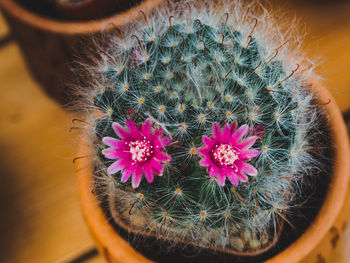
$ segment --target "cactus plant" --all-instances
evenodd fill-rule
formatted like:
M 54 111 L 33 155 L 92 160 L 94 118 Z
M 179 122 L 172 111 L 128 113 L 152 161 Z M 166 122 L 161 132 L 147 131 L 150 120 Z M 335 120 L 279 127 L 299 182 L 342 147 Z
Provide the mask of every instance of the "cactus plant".
M 87 111 L 88 141 L 91 145 L 96 170 L 95 183 L 101 198 L 108 198 L 117 221 L 123 222 L 136 232 L 150 234 L 161 239 L 235 253 L 262 250 L 276 239 L 283 223 L 294 224 L 288 220 L 290 208 L 300 205 L 303 189 L 310 184 L 310 175 L 321 169 L 316 157 L 322 146 L 315 143 L 319 134 L 317 104 L 312 93 L 308 88 L 308 79 L 313 72 L 313 66 L 300 55 L 292 29 L 284 33 L 275 24 L 268 11 L 257 4 L 244 5 L 239 1 L 212 3 L 189 1 L 179 1 L 159 8 L 147 16 L 140 10 L 143 19 L 122 30 L 123 36 L 109 36 L 107 47 L 97 47 L 96 65 L 88 67 L 90 89 L 84 95 L 83 107 Z

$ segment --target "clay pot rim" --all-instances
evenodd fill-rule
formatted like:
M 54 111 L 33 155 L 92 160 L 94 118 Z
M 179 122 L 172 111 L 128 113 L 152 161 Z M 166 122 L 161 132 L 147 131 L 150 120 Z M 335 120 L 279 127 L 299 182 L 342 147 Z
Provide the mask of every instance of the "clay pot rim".
M 287 263 L 298 262 L 304 259 L 322 240 L 327 234 L 336 220 L 345 202 L 349 187 L 350 177 L 350 152 L 348 132 L 340 110 L 336 103 L 334 98 L 318 79 L 313 78 L 311 84 L 313 90 L 318 98 L 322 101 L 330 100 L 330 103 L 324 106 L 325 111 L 327 115 L 327 119 L 330 129 L 331 138 L 334 143 L 334 147 L 333 151 L 334 155 L 334 161 L 333 174 L 326 198 L 314 221 L 298 239 L 283 251 L 265 262 L 268 263 L 282 262 Z
M 56 33 L 69 35 L 84 34 L 92 34 L 101 31 L 106 26 L 112 25 L 115 28 L 119 28 L 127 24 L 140 18 L 140 10 L 146 13 L 155 9 L 155 7 L 161 4 L 164 0 L 145 0 L 129 9 L 125 11 L 102 19 L 81 21 L 71 21 L 67 22 L 53 19 L 40 15 L 26 9 L 21 5 L 15 2 L 15 0 L 0 0 L 0 7 L 13 15 L 17 19 L 25 23 L 29 24 L 33 27 L 41 29 L 41 30 Z
M 324 238 L 334 223 L 344 204 L 349 185 L 350 163 L 350 152 L 348 135 L 347 130 L 340 111 L 334 99 L 327 89 L 317 79 L 312 79 L 312 88 L 318 98 L 322 101 L 332 100 L 324 108 L 327 115 L 330 129 L 331 137 L 334 142 L 334 163 L 332 180 L 325 200 L 316 217 L 313 222 L 298 239 L 283 251 L 267 261 L 269 263 L 282 262 L 287 263 L 298 262 L 304 259 Z M 100 248 L 104 252 L 108 251 L 113 258 L 117 258 L 122 262 L 153 262 L 145 257 L 128 244 L 121 236 L 119 236 L 106 217 L 101 208 L 96 197 L 91 193 L 92 185 L 92 171 L 89 158 L 82 158 L 77 160 L 78 190 L 83 213 L 98 246 L 102 244 L 106 247 Z M 89 155 L 88 148 L 81 143 L 79 151 L 80 156 Z

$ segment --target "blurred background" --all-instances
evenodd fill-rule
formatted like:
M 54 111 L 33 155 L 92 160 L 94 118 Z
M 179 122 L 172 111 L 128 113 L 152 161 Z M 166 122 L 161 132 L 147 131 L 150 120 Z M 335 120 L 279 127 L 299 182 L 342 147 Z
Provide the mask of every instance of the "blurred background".
M 62 108 L 59 103 L 66 103 L 62 98 L 60 87 L 64 88 L 61 83 L 65 81 L 54 74 L 60 71 L 64 76 L 70 61 L 62 59 L 62 55 L 74 59 L 71 50 L 76 48 L 76 41 L 72 32 L 62 33 L 59 38 L 51 37 L 48 41 L 40 30 L 31 32 L 26 29 L 26 22 L 19 22 L 21 18 L 11 18 L 9 10 L 5 8 L 3 14 L 0 13 L 0 178 L 0 262 L 10 263 L 35 262 L 103 262 L 94 249 L 94 245 L 81 215 L 78 201 L 73 160 L 76 149 L 77 132 L 68 130 L 71 126 L 72 114 Z M 325 78 L 324 83 L 334 96 L 345 117 L 346 121 L 350 123 L 350 1 L 335 0 L 331 1 L 271 0 L 271 6 L 280 8 L 289 18 L 298 17 L 301 32 L 306 32 L 303 48 L 310 58 L 319 58 L 320 64 L 316 71 Z M 59 6 L 58 1 L 43 1 L 47 8 L 35 9 L 42 15 L 52 16 L 57 21 L 86 21 L 127 9 L 132 2 L 127 1 L 128 5 L 122 5 L 122 1 L 110 1 L 107 6 L 112 3 L 115 9 L 107 8 L 99 13 L 80 12 L 74 7 Z M 348 228 L 342 242 L 339 243 L 333 262 L 337 263 L 350 262 L 350 231 Z M 24 9 L 28 8 L 30 1 L 24 1 L 20 4 Z M 49 58 L 56 58 L 48 67 L 45 61 Z M 65 55 L 57 51 L 63 49 L 56 42 L 65 46 Z M 0 0 L 0 6 L 4 7 L 9 0 Z M 39 39 L 43 45 L 33 46 Z M 33 34 L 37 37 L 33 41 Z

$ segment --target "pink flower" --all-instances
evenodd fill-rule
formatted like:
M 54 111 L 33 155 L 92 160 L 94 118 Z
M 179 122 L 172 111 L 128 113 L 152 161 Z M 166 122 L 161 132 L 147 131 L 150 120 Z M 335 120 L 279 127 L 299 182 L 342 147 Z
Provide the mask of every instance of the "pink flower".
M 257 141 L 258 141 L 263 137 L 265 130 L 264 126 L 260 125 L 255 125 L 249 129 L 247 135 L 248 136 L 256 136 L 258 137 Z
M 225 186 L 226 175 L 231 183 L 236 186 L 239 184 L 239 181 L 247 181 L 247 175 L 253 176 L 257 176 L 257 170 L 252 165 L 248 164 L 248 161 L 259 154 L 259 150 L 251 149 L 249 148 L 255 143 L 258 138 L 257 136 L 252 136 L 242 139 L 249 129 L 248 125 L 244 125 L 237 129 L 237 124 L 235 121 L 231 126 L 227 124 L 223 127 L 223 131 L 218 123 L 214 123 L 212 129 L 212 137 L 203 136 L 202 139 L 204 145 L 198 149 L 198 153 L 203 157 L 199 163 L 202 166 L 207 168 L 210 177 L 216 177 L 221 186 Z
M 137 188 L 141 181 L 143 173 L 148 183 L 152 183 L 154 178 L 154 174 L 158 175 L 162 175 L 164 171 L 162 163 L 171 162 L 172 158 L 162 150 L 171 142 L 171 137 L 162 137 L 163 133 L 163 128 L 157 128 L 152 132 L 150 119 L 148 119 L 142 124 L 137 127 L 132 120 L 127 120 L 126 123 L 128 130 L 124 129 L 119 123 L 114 122 L 112 125 L 114 132 L 119 136 L 120 140 L 110 137 L 104 137 L 101 142 L 110 147 L 103 150 L 102 153 L 107 159 L 118 159 L 109 166 L 107 172 L 110 174 L 114 174 L 122 170 L 121 182 L 126 182 L 132 175 L 132 184 L 133 188 Z

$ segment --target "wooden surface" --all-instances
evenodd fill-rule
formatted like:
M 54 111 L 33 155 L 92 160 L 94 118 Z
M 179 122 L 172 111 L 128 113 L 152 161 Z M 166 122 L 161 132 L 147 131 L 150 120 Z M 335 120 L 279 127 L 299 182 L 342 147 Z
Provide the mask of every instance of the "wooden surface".
M 68 132 L 71 116 L 64 111 L 43 93 L 30 77 L 15 42 L 0 48 L 0 86 L 1 90 L 0 103 L 0 165 L 1 169 L 0 186 L 0 262 L 7 263 L 14 263 L 29 262 L 42 263 L 53 262 L 70 254 L 85 249 L 93 244 L 80 212 L 76 190 L 76 180 L 72 160 L 75 155 L 75 149 L 74 145 L 75 135 Z M 4 21 L 0 22 L 1 33 L 4 33 Z
M 11 263 L 67 262 L 93 247 L 93 243 L 81 215 L 76 192 L 76 182 L 72 160 L 75 155 L 75 144 L 76 134 L 69 132 L 71 116 L 45 95 L 39 87 L 31 78 L 24 64 L 16 43 L 11 42 L 0 47 L 0 170 L 0 262 Z M 299 16 L 304 22 L 308 34 L 305 50 L 312 56 L 319 55 L 324 63 L 317 71 L 326 78 L 326 84 L 333 93 L 342 110 L 350 109 L 350 41 L 350 3 L 335 0 L 334 5 L 325 4 L 326 1 L 313 1 L 305 4 L 301 1 L 295 1 L 278 5 L 289 14 Z M 333 262 L 338 263 L 350 262 L 350 229 L 347 229 L 346 242 L 340 243 Z M 0 38 L 7 33 L 7 29 L 0 16 Z M 104 261 L 99 257 L 95 256 L 87 262 L 96 263 Z

